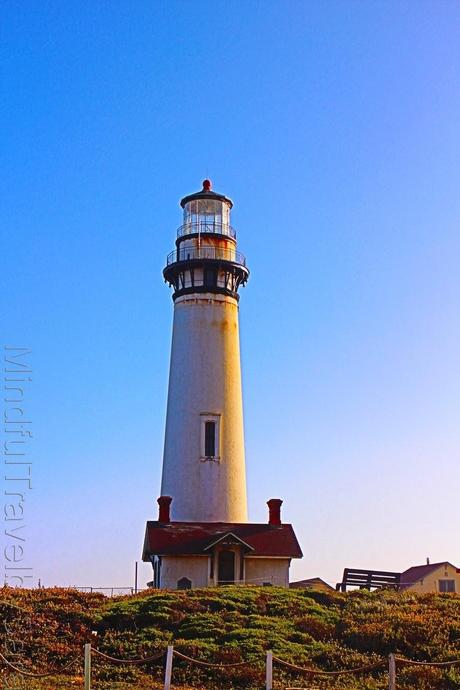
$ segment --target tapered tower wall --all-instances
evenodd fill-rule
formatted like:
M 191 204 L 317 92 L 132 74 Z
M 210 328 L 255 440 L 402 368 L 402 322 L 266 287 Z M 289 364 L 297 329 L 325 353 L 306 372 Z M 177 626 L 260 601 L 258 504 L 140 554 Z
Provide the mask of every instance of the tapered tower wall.
M 179 297 L 175 302 L 162 482 L 161 494 L 173 496 L 172 520 L 240 522 L 247 522 L 247 509 L 239 337 L 238 306 L 236 299 L 220 294 L 205 293 Z M 216 457 L 209 459 L 204 454 L 204 426 L 207 420 L 216 421 Z

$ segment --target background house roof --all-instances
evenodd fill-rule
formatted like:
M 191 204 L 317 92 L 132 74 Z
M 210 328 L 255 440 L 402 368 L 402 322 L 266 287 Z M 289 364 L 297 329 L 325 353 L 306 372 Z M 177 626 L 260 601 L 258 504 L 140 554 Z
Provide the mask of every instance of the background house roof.
M 320 577 L 314 577 L 288 583 L 290 588 L 311 588 L 320 587 L 328 589 L 335 592 L 335 588 L 330 585 Z
M 302 552 L 291 524 L 276 525 L 249 523 L 220 523 L 180 522 L 160 523 L 156 521 L 147 521 L 143 554 L 143 560 L 148 561 L 150 555 L 191 555 L 206 554 L 205 548 L 227 534 L 233 534 L 252 548 L 251 555 L 256 556 L 297 558 L 302 558 Z
M 416 582 L 426 577 L 443 566 L 448 565 L 455 568 L 457 567 L 448 562 L 439 562 L 437 563 L 427 564 L 419 566 L 415 566 L 408 569 L 401 574 L 400 587 L 402 588 L 407 587 Z

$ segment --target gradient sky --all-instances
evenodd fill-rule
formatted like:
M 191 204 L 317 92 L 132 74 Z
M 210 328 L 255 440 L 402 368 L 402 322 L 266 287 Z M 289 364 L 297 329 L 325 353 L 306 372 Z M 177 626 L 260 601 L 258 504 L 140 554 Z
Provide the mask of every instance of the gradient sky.
M 266 521 L 266 499 L 283 497 L 283 518 L 294 523 L 305 557 L 293 565 L 291 578 L 319 576 L 335 584 L 345 566 L 397 570 L 432 560 L 449 560 L 459 566 L 460 412 L 460 193 L 460 5 L 455 0 L 381 1 L 192 2 L 11 0 L 1 7 L 2 129 L 1 252 L 3 344 L 31 347 L 33 378 L 25 398 L 35 434 L 28 451 L 33 464 L 33 488 L 26 498 L 24 551 L 35 578 L 49 585 L 131 586 L 135 560 L 140 558 L 145 521 L 157 517 L 173 302 L 160 273 L 181 221 L 179 198 L 200 188 L 205 175 L 235 202 L 232 220 L 252 272 L 242 296 L 240 315 L 250 520 Z M 150 580 L 150 565 L 141 565 L 140 583 Z

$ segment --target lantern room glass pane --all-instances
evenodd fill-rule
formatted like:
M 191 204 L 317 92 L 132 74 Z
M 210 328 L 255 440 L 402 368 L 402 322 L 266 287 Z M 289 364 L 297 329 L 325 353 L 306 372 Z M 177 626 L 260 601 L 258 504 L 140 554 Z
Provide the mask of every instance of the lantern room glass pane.
M 229 208 L 228 204 L 222 201 L 213 199 L 194 199 L 186 204 L 184 208 L 184 224 L 188 226 L 200 226 L 200 231 L 220 232 L 219 228 L 229 225 Z

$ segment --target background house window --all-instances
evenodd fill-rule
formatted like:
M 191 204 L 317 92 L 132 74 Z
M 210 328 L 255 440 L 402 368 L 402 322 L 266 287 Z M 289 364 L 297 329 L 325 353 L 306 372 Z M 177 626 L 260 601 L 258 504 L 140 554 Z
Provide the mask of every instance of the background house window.
M 216 425 L 214 421 L 205 421 L 205 457 L 214 457 L 216 454 Z
M 451 593 L 456 591 L 455 586 L 455 580 L 449 579 L 445 579 L 447 580 L 439 580 L 439 592 L 449 592 Z

